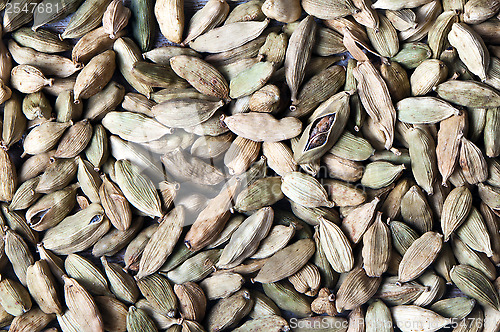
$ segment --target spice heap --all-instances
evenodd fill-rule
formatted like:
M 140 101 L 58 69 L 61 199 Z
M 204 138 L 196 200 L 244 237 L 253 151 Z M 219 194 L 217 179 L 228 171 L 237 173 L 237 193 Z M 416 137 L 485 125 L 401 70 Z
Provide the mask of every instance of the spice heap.
M 132 0 L 125 5 L 121 0 L 3 1 L 3 41 L 0 45 L 0 101 L 3 105 L 2 146 L 0 153 L 0 327 L 10 326 L 10 331 L 116 332 L 183 331 L 378 331 L 429 332 L 452 326 L 457 331 L 497 332 L 500 328 L 500 283 L 496 267 L 500 262 L 500 0 L 264 0 L 253 0 L 231 6 L 224 0 L 209 0 L 193 17 L 184 17 L 184 0 Z M 61 36 L 43 26 L 72 14 Z M 158 31 L 175 45 L 153 48 Z M 450 297 L 448 284 L 461 290 L 460 297 Z

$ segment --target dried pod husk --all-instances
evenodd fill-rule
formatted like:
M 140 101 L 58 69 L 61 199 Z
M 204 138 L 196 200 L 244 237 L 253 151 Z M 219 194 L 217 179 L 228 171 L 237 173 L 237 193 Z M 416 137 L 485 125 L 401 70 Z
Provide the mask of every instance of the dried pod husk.
M 317 297 L 311 304 L 311 309 L 314 313 L 319 314 L 326 314 L 330 316 L 335 316 L 337 313 L 335 306 L 335 295 L 330 292 L 327 288 L 322 288 L 319 292 Z
M 454 318 L 460 320 L 464 318 L 470 314 L 474 308 L 476 300 L 461 296 L 460 297 L 448 298 L 440 300 L 431 305 L 430 308 L 433 311 L 445 317 L 450 318 Z
M 480 211 L 483 218 L 488 229 L 490 240 L 491 238 L 491 246 L 493 250 L 493 255 L 490 259 L 497 265 L 499 258 L 497 253 L 498 251 L 497 249 L 500 245 L 500 236 L 497 234 L 500 234 L 497 230 L 498 226 L 498 218 L 490 208 L 485 204 L 481 203 L 480 207 Z
M 3 278 L 0 282 L 0 304 L 7 313 L 13 316 L 20 316 L 27 312 L 31 309 L 32 305 L 31 299 L 29 294 L 27 290 L 19 283 L 11 279 Z
M 265 19 L 265 16 L 262 11 L 262 6 L 263 2 L 260 0 L 253 0 L 240 4 L 233 8 L 229 14 L 224 24 L 228 24 L 238 22 L 248 21 L 255 20 L 259 21 Z
M 14 231 L 7 228 L 5 231 L 4 242 L 4 246 L 5 254 L 12 266 L 15 274 L 19 281 L 25 286 L 27 285 L 26 279 L 27 271 L 28 267 L 34 263 L 34 259 L 26 243 L 21 236 Z
M 417 26 L 417 19 L 416 15 L 414 11 L 410 9 L 401 9 L 399 10 L 386 10 L 385 15 L 386 17 L 398 31 L 404 31 Z
M 257 180 L 241 191 L 238 195 L 235 202 L 235 209 L 240 212 L 245 212 L 254 211 L 264 207 L 272 205 L 284 197 L 284 196 L 281 190 L 281 177 L 265 177 Z
M 398 115 L 398 119 L 403 122 L 411 124 L 430 124 L 439 122 L 448 118 L 454 115 L 459 115 L 460 111 L 443 100 L 433 97 L 410 97 L 402 100 L 397 103 Z
M 309 258 L 313 256 L 315 246 L 313 241 L 309 239 L 302 239 L 280 250 L 268 259 L 257 275 L 253 280 L 263 283 L 269 283 L 276 282 L 292 275 L 299 271 L 306 263 Z M 285 265 L 284 257 L 286 257 L 294 257 Z M 274 268 L 280 266 L 279 270 Z M 289 256 L 292 252 L 294 256 Z
M 500 210 L 499 197 L 500 199 L 500 188 L 490 186 L 479 182 L 478 187 L 479 196 L 484 203 L 494 210 Z
M 103 15 L 111 1 L 112 0 L 92 0 L 90 1 L 86 1 L 79 7 L 71 18 L 63 33 L 61 34 L 61 38 L 65 39 L 74 38 L 79 38 L 96 28 L 101 24 Z
M 206 309 L 207 300 L 203 291 L 202 288 L 195 283 L 190 282 L 179 285 L 174 285 L 174 291 L 179 301 L 179 309 L 181 313 L 181 316 L 185 319 L 196 321 L 201 321 L 204 317 Z
M 11 83 L 14 88 L 23 93 L 34 93 L 39 91 L 46 86 L 52 86 L 54 81 L 53 79 L 47 79 L 41 71 L 35 67 L 28 65 L 18 65 L 13 68 L 11 72 Z
M 23 47 L 19 45 L 14 41 L 10 39 L 8 46 L 10 52 L 15 62 L 20 64 L 33 66 L 40 70 L 46 75 L 55 76 L 65 78 L 70 76 L 82 69 L 82 65 L 77 63 L 73 63 L 70 59 L 57 55 L 40 52 L 37 51 L 28 47 Z
M 36 331 L 34 332 L 43 331 L 48 331 L 43 329 L 56 317 L 54 314 L 48 314 L 44 312 L 38 308 L 33 308 L 33 309 L 13 319 L 11 324 L 9 330 L 17 332 L 21 332 Z
M 398 101 L 409 96 L 411 92 L 410 81 L 407 74 L 405 69 L 395 61 L 383 61 L 380 67 L 380 73 L 386 83 L 393 101 L 397 102 Z
M 162 102 L 152 107 L 151 111 L 153 114 L 155 119 L 164 125 L 177 128 L 186 128 L 198 125 L 207 121 L 216 114 L 216 111 L 224 105 L 223 101 L 217 100 L 205 100 L 189 98 L 181 98 Z
M 436 180 L 437 173 L 435 147 L 434 138 L 421 129 L 414 128 L 409 131 L 408 137 L 409 149 L 412 172 L 416 183 L 424 189 L 428 195 L 433 195 L 433 185 Z
M 302 0 L 301 3 L 303 8 L 305 12 L 320 19 L 326 20 L 330 20 L 347 16 L 358 12 L 359 11 L 350 0 L 335 1 L 325 0 L 318 1 L 310 0 Z
M 304 131 L 298 143 L 294 148 L 294 159 L 299 164 L 311 162 L 321 157 L 335 145 L 345 126 L 349 117 L 350 108 L 349 104 L 350 92 L 341 92 L 333 96 L 321 104 L 316 110 L 311 117 L 311 121 Z
M 133 14 L 131 20 L 132 34 L 143 52 L 149 51 L 153 45 L 157 30 L 157 23 L 155 19 L 154 8 L 154 1 L 148 0 L 134 0 L 130 2 L 130 8 Z
M 135 303 L 139 296 L 139 290 L 133 277 L 126 272 L 122 268 L 119 264 L 113 263 L 109 263 L 106 258 L 107 257 L 101 256 L 101 262 L 104 268 L 104 271 L 109 282 L 110 289 L 113 293 L 118 299 L 127 303 Z
M 335 205 L 341 206 L 356 206 L 365 202 L 367 196 L 366 192 L 362 190 L 354 185 L 346 182 L 330 179 L 325 179 L 323 182 L 327 190 L 329 196 Z
M 405 253 L 399 267 L 398 282 L 408 282 L 420 276 L 431 263 L 435 260 L 441 249 L 443 241 L 441 234 L 433 232 L 426 232 L 419 238 L 412 243 Z
M 174 269 L 169 271 L 167 274 L 168 279 L 176 284 L 180 284 L 191 281 L 194 282 L 200 281 L 214 271 L 215 265 L 221 255 L 222 249 L 213 249 L 211 250 L 202 251 L 187 259 L 180 265 Z
M 154 321 L 155 325 L 162 329 L 167 329 L 174 328 L 180 325 L 183 320 L 182 318 L 175 318 L 169 317 L 166 313 L 162 312 L 155 308 L 145 299 L 140 299 L 135 305 L 137 308 L 142 310 Z
M 173 250 L 176 242 L 177 242 L 181 234 L 185 218 L 185 211 L 183 206 L 177 206 L 164 216 L 162 217 L 160 225 L 153 235 L 151 237 L 144 249 L 140 262 L 137 278 L 141 278 L 156 272 L 164 263 Z
M 214 159 L 218 158 L 224 154 L 229 148 L 234 138 L 233 134 L 229 132 L 229 133 L 222 134 L 217 136 L 204 136 L 200 137 L 192 144 L 191 149 L 191 154 L 196 157 L 200 158 L 207 159 L 213 158 Z
M 384 147 L 387 149 L 391 149 L 394 137 L 394 128 L 396 120 L 396 111 L 391 100 L 390 94 L 386 84 L 380 74 L 372 64 L 368 62 L 362 62 L 353 70 L 353 74 L 358 83 L 358 92 L 362 103 L 369 116 L 377 123 L 384 134 L 385 140 Z M 379 97 L 375 99 L 369 97 L 369 95 L 375 95 Z
M 282 177 L 282 184 L 281 189 L 285 196 L 296 203 L 297 203 L 306 207 L 319 207 L 321 206 L 332 207 L 334 202 L 329 201 L 327 192 L 316 179 L 309 175 L 296 172 L 291 172 Z
M 21 213 L 14 211 L 9 209 L 8 204 L 2 202 L 1 209 L 3 216 L 2 220 L 0 223 L 5 226 L 5 221 L 7 226 L 20 235 L 28 242 L 34 244 L 38 243 L 38 234 L 34 232 L 30 227 L 26 220 Z M 4 232 L 0 232 L 0 234 L 4 234 Z
M 38 183 L 40 177 L 37 177 L 27 180 L 21 184 L 14 194 L 12 200 L 9 205 L 8 208 L 13 211 L 18 210 L 24 209 L 28 209 L 41 195 L 35 192 L 34 190 Z
M 464 136 L 461 139 L 461 144 L 459 162 L 463 172 L 463 174 L 468 183 L 475 184 L 486 181 L 488 177 L 488 167 L 484 156 L 482 152 L 475 144 L 468 140 Z
M 12 37 L 16 42 L 22 46 L 31 48 L 37 51 L 47 53 L 58 53 L 68 51 L 72 49 L 71 45 L 66 41 L 61 41 L 56 33 L 43 29 L 39 29 L 35 31 L 27 27 L 23 27 L 18 29 L 12 33 Z M 36 23 L 36 14 L 34 14 L 35 18 L 35 25 Z
M 246 280 L 239 274 L 231 272 L 222 272 L 216 274 L 201 281 L 200 285 L 203 290 L 205 295 L 208 300 L 213 300 L 221 298 L 226 298 L 240 289 Z
M 25 115 L 28 120 L 34 120 L 38 118 L 42 118 L 49 119 L 51 115 L 52 109 L 50 103 L 46 97 L 40 90 L 39 92 L 28 95 L 24 97 L 22 105 L 24 115 Z
M 103 175 L 102 180 L 102 184 L 99 189 L 99 197 L 106 214 L 113 226 L 120 230 L 125 230 L 130 227 L 132 219 L 132 214 L 129 202 L 126 199 L 119 187 L 106 177 L 106 175 Z
M 312 16 L 307 16 L 299 25 L 293 33 L 290 38 L 285 58 L 285 72 L 286 80 L 291 92 L 291 98 L 292 102 L 297 101 L 299 87 L 304 79 L 305 73 L 305 68 L 310 59 L 316 35 L 316 24 Z
M 74 314 L 74 318 L 77 324 L 81 326 L 84 329 L 88 329 L 94 331 L 104 331 L 102 319 L 98 309 L 92 297 L 76 280 L 63 275 L 64 287 L 64 298 L 69 311 Z
M 472 203 L 472 195 L 470 191 L 467 187 L 457 187 L 449 193 L 444 202 L 441 220 L 441 228 L 442 228 L 445 241 L 449 239 L 450 235 L 465 221 L 470 211 Z
M 215 67 L 197 57 L 195 57 L 184 55 L 181 55 L 170 58 L 170 64 L 173 71 L 182 78 L 186 79 L 191 85 L 201 93 L 221 99 L 226 100 L 229 98 L 229 87 L 224 77 L 219 73 Z
M 375 161 L 367 165 L 361 179 L 361 184 L 369 188 L 375 189 L 379 189 L 388 186 L 398 179 L 406 167 L 403 165 L 395 165 L 391 163 L 383 161 Z
M 212 249 L 220 246 L 220 245 L 228 242 L 231 236 L 241 224 L 245 218 L 243 215 L 235 214 L 228 220 L 222 232 L 218 235 L 216 240 L 206 247 L 208 249 Z M 206 198 L 203 198 L 204 204 L 201 205 L 201 208 L 197 209 L 199 211 L 206 206 Z M 181 204 L 185 204 L 182 201 Z
M 274 217 L 274 212 L 272 208 L 268 207 L 264 207 L 259 210 L 243 221 L 243 222 L 231 236 L 229 243 L 225 247 L 219 260 L 217 266 L 221 268 L 231 268 L 236 266 L 243 262 L 243 260 L 249 257 L 255 253 L 261 240 L 266 237 L 271 227 L 272 221 Z M 251 234 L 251 236 L 243 236 L 246 234 Z
M 77 172 L 77 164 L 76 159 L 73 158 L 69 159 L 57 159 L 52 161 L 41 176 L 38 184 L 35 189 L 36 192 L 41 193 L 51 193 L 55 191 L 60 190 L 66 187 L 74 178 Z
M 334 155 L 343 158 L 350 160 L 357 161 L 362 161 L 366 160 L 372 156 L 375 150 L 370 144 L 367 140 L 362 137 L 353 135 L 350 131 L 345 131 L 339 138 L 335 145 L 331 148 L 329 152 Z
M 107 7 L 103 15 L 102 20 L 104 30 L 108 33 L 110 38 L 112 39 L 116 38 L 116 33 L 120 31 L 126 27 L 131 15 L 131 10 L 124 6 L 123 2 L 119 0 L 113 0 Z
M 71 185 L 59 191 L 56 191 L 45 196 L 29 207 L 26 213 L 26 220 L 33 229 L 37 231 L 43 231 L 56 225 L 65 218 L 68 213 L 72 210 L 76 202 L 76 190 L 80 187 L 76 183 L 75 185 Z
M 84 152 L 87 159 L 97 171 L 104 163 L 107 159 L 109 155 L 109 146 L 108 136 L 104 127 L 100 124 L 96 124 L 93 128 L 93 133 L 91 138 Z
M 74 88 L 74 102 L 79 103 L 81 99 L 88 99 L 103 89 L 107 83 L 111 80 L 116 65 L 115 60 L 116 55 L 114 51 L 108 50 L 100 54 L 92 58 L 92 59 L 77 76 Z
M 398 219 L 401 213 L 401 201 L 406 193 L 411 187 L 412 183 L 409 179 L 401 179 L 386 197 L 384 203 L 383 201 L 382 210 L 391 220 Z
M 121 85 L 113 81 L 111 81 L 103 90 L 90 97 L 87 103 L 87 105 L 84 113 L 84 117 L 91 120 L 99 120 L 103 118 L 107 113 L 114 110 L 122 101 L 124 97 L 125 93 L 125 88 Z
M 390 229 L 382 220 L 382 214 L 379 212 L 374 222 L 366 231 L 363 236 L 363 247 L 362 251 L 363 261 L 363 267 L 369 277 L 380 277 L 388 268 L 391 250 L 392 246 L 391 242 Z
M 135 80 L 136 80 L 142 84 L 152 87 L 169 88 L 181 88 L 189 85 L 185 82 L 179 81 L 169 66 L 142 61 L 138 61 L 133 64 L 131 69 L 131 73 Z
M 484 138 L 485 152 L 486 156 L 492 158 L 500 156 L 500 145 L 497 143 L 500 138 L 500 132 L 499 128 L 500 120 L 500 108 L 492 108 L 487 110 L 486 117 L 486 121 L 484 129 Z
M 58 142 L 64 133 L 66 129 L 71 126 L 71 122 L 66 122 L 62 123 L 58 122 L 47 121 L 32 129 L 25 138 L 23 145 L 24 153 L 26 154 L 35 155 L 46 152 L 52 149 Z
M 318 105 L 326 100 L 339 90 L 345 81 L 345 70 L 340 66 L 331 66 L 312 77 L 306 82 L 302 86 L 297 97 L 297 101 L 292 103 L 290 110 L 285 114 L 296 117 L 301 117 L 310 114 Z
M 443 296 L 445 291 L 445 280 L 433 272 L 429 271 L 420 276 L 419 281 L 425 286 L 429 288 L 423 292 L 413 303 L 419 306 L 427 306 Z
M 466 133 L 467 125 L 467 115 L 464 111 L 459 115 L 455 115 L 441 122 L 437 137 L 436 156 L 438 169 L 442 177 L 442 184 L 446 185 L 448 178 L 452 175 L 456 165 L 459 154 L 460 138 Z
M 415 70 L 410 79 L 411 83 L 412 95 L 417 96 L 426 94 L 432 90 L 435 86 L 442 82 L 447 78 L 448 74 L 448 70 L 445 64 L 441 60 L 433 59 L 429 59 L 421 63 Z
M 62 314 L 62 307 L 59 299 L 58 290 L 56 286 L 56 282 L 47 262 L 43 260 L 39 260 L 32 265 L 27 270 L 27 287 L 31 295 L 42 311 L 47 314 Z
M 485 253 L 490 258 L 493 254 L 491 244 L 491 240 L 488 231 L 487 227 L 481 215 L 476 207 L 472 207 L 467 218 L 456 231 L 456 235 L 465 243 L 472 249 L 476 251 Z
M 161 157 L 161 161 L 169 171 L 168 174 L 172 175 L 176 180 L 184 182 L 190 181 L 196 184 L 203 185 L 215 185 L 222 182 L 225 176 L 219 169 L 200 159 L 182 151 L 179 147 L 173 151 L 165 154 Z
M 421 40 L 426 37 L 427 34 L 433 23 L 442 10 L 440 1 L 430 1 L 415 10 L 417 18 L 417 26 L 401 32 L 399 34 L 400 39 L 407 41 L 417 41 Z
M 343 181 L 351 182 L 355 182 L 361 179 L 364 171 L 360 162 L 353 161 L 333 155 L 334 154 L 326 153 L 321 159 L 322 163 L 326 166 L 329 176 Z
M 141 332 L 139 331 L 148 332 L 156 332 L 158 331 L 153 320 L 149 317 L 145 311 L 134 306 L 129 306 L 128 313 L 126 317 L 126 330 L 132 332 Z
M 73 158 L 80 154 L 87 146 L 89 142 L 92 137 L 93 128 L 88 119 L 83 120 L 78 122 L 71 126 L 64 134 L 61 138 L 56 151 L 54 155 L 55 158 Z
M 229 297 L 218 301 L 207 314 L 207 320 L 206 320 L 208 328 L 207 330 L 212 332 L 222 330 L 233 327 L 244 317 L 249 313 L 254 303 L 254 302 L 249 291 L 245 289 L 242 289 Z
M 376 51 L 382 56 L 386 57 L 390 57 L 394 56 L 398 53 L 399 47 L 399 41 L 396 29 L 394 27 L 390 21 L 383 15 L 379 15 L 379 25 L 374 27 L 367 27 L 367 34 L 369 38 L 371 43 Z
M 377 277 L 372 278 L 367 276 L 363 268 L 359 267 L 350 271 L 342 282 L 336 296 L 336 304 L 337 312 L 341 312 L 354 309 L 367 302 L 375 294 L 381 283 L 381 278 Z
M 457 11 L 453 10 L 448 10 L 444 9 L 446 10 L 437 17 L 434 23 L 431 27 L 428 34 L 428 43 L 433 53 L 433 58 L 438 59 L 448 44 L 448 35 L 451 30 L 453 23 L 456 23 L 458 20 L 458 15 Z
M 289 282 L 293 285 L 295 289 L 299 292 L 309 296 L 316 296 L 319 290 L 321 283 L 321 277 L 318 268 L 314 265 L 309 263 L 304 265 L 301 269 L 294 274 L 288 277 Z
M 407 69 L 411 69 L 415 68 L 422 62 L 432 56 L 432 51 L 427 44 L 423 43 L 415 42 L 410 43 L 405 43 L 401 45 L 401 49 L 391 60 L 397 62 Z
M 93 247 L 92 251 L 93 257 L 109 256 L 113 256 L 127 245 L 137 234 L 142 227 L 143 223 L 143 217 L 137 217 L 133 222 L 133 224 L 126 230 L 121 230 L 114 228 L 108 233 L 96 242 Z
M 259 318 L 270 316 L 280 316 L 281 314 L 280 310 L 274 302 L 269 297 L 262 293 L 255 290 L 251 290 L 251 295 L 254 299 L 255 302 L 254 306 L 249 314 L 250 317 L 254 319 Z
M 16 191 L 17 185 L 17 178 L 15 166 L 10 156 L 6 150 L 3 147 L 0 152 L 0 201 L 10 202 L 13 198 Z
M 393 327 L 392 317 L 390 310 L 382 300 L 377 299 L 368 306 L 365 317 L 366 323 L 366 331 L 392 331 Z
M 476 108 L 478 107 L 487 108 L 500 107 L 500 94 L 498 91 L 486 84 L 470 80 L 465 81 L 451 80 L 440 84 L 435 89 L 435 90 L 441 98 L 455 104 L 463 106 Z
M 264 45 L 262 45 L 258 52 L 258 57 L 254 58 L 261 62 L 262 60 L 270 62 L 275 63 L 276 67 L 280 67 L 283 63 L 286 53 L 286 49 L 288 45 L 289 34 L 284 32 L 282 33 L 272 32 L 267 35 Z M 284 73 L 284 68 L 280 69 L 282 74 Z M 298 24 L 299 23 L 293 23 Z
M 414 305 L 401 305 L 391 308 L 391 312 L 395 325 L 403 332 L 414 332 L 418 330 L 430 332 L 440 329 L 451 323 L 451 319 L 445 318 L 430 310 Z M 433 327 L 423 328 L 413 328 L 414 324 L 422 325 L 427 323 L 432 322 Z
M 128 310 L 126 305 L 121 302 L 115 298 L 110 296 L 95 296 L 94 300 L 103 319 L 103 326 L 106 331 L 115 332 L 126 332 L 126 318 Z
M 469 125 L 468 123 L 469 139 L 475 143 L 483 133 L 486 122 L 486 117 L 487 109 L 483 108 L 468 108 L 468 119 Z
M 86 33 L 82 38 L 80 38 L 72 50 L 72 60 L 76 63 L 87 63 L 95 56 L 109 49 L 111 49 L 115 40 L 125 35 L 125 30 L 118 32 L 115 39 L 109 38 L 109 34 L 105 31 L 104 27 L 100 27 Z
M 244 70 L 239 73 L 235 77 L 231 79 L 229 89 L 230 87 L 230 98 L 235 99 L 251 95 L 252 94 L 264 86 L 269 81 L 276 69 L 276 64 L 268 61 L 264 61 L 262 62 L 257 62 L 247 69 Z
M 143 251 L 149 240 L 156 230 L 159 224 L 154 224 L 142 230 L 128 245 L 125 252 L 124 256 L 125 268 L 129 270 L 137 271 L 139 266 L 140 259 L 142 255 Z
M 432 211 L 429 206 L 427 200 L 421 190 L 417 185 L 413 185 L 406 193 L 403 197 L 401 201 L 401 213 L 403 220 L 413 226 L 422 233 L 424 233 L 431 230 L 433 226 L 433 218 Z
M 491 1 L 474 0 L 470 2 L 468 0 L 465 4 L 463 10 L 463 21 L 468 24 L 477 24 L 483 22 L 492 17 L 498 14 L 498 12 L 500 9 L 500 2 L 495 0 Z
M 492 283 L 482 272 L 475 268 L 468 265 L 456 265 L 451 269 L 450 274 L 453 281 L 463 293 L 477 300 L 481 305 L 492 307 L 497 310 L 500 305 L 500 302 L 497 291 Z
M 182 36 L 185 22 L 184 7 L 184 0 L 163 0 L 161 1 L 157 1 L 154 7 L 154 13 L 158 22 L 160 29 L 161 33 L 165 36 L 165 38 L 174 43 L 180 43 L 182 40 Z
M 323 218 L 320 218 L 319 237 L 322 249 L 329 263 L 335 271 L 341 273 L 350 271 L 354 265 L 354 258 L 351 245 L 346 236 L 338 226 L 331 222 Z
M 196 251 L 213 242 L 223 229 L 230 216 L 229 210 L 232 206 L 232 201 L 235 197 L 240 185 L 239 181 L 232 179 L 226 183 L 217 196 L 208 201 L 207 205 L 204 210 L 200 213 L 184 238 L 184 242 L 191 251 Z
M 478 252 L 472 249 L 458 237 L 453 237 L 452 246 L 453 252 L 459 264 L 464 264 L 469 265 L 479 270 L 491 280 L 494 280 L 496 277 L 496 268 L 488 257 L 483 253 Z
M 260 48 L 264 45 L 267 36 L 264 35 L 257 38 L 233 49 L 215 54 L 206 55 L 205 60 L 210 63 L 216 66 L 226 65 L 246 58 L 252 57 L 256 57 L 258 55 Z
M 219 53 L 231 51 L 249 42 L 254 40 L 261 35 L 269 23 L 269 19 L 260 22 L 256 21 L 238 22 L 227 24 L 209 31 L 201 35 L 189 43 L 189 46 L 196 51 L 210 53 Z
M 115 162 L 115 181 L 125 196 L 132 205 L 147 215 L 162 217 L 163 216 L 160 199 L 152 181 L 146 176 L 141 174 L 138 168 L 127 160 L 122 159 Z
M 268 18 L 276 20 L 279 22 L 289 23 L 294 22 L 300 18 L 302 11 L 300 0 L 266 0 L 262 5 L 262 11 Z
M 56 114 L 56 121 L 64 123 L 67 122 L 80 120 L 81 116 L 83 112 L 83 104 L 79 103 L 78 104 L 74 103 L 74 94 L 72 89 L 61 92 L 57 97 L 54 106 L 54 110 Z
M 342 225 L 341 227 L 349 239 L 355 244 L 359 242 L 363 236 L 363 235 L 370 226 L 375 216 L 375 212 L 380 199 L 377 197 L 372 200 L 372 201 L 358 206 L 349 213 L 342 221 Z
M 274 85 L 267 85 L 255 92 L 251 97 L 249 101 L 249 107 L 251 111 L 256 112 L 272 113 L 276 111 L 280 105 L 280 91 L 278 87 Z
M 312 315 L 310 302 L 309 298 L 304 295 L 297 292 L 290 283 L 280 282 L 274 283 L 267 283 L 263 284 L 263 288 L 265 293 L 280 309 L 292 312 L 292 313 L 298 317 L 307 317 Z
M 138 93 L 129 92 L 124 95 L 121 107 L 126 110 L 131 112 L 135 112 L 152 117 L 154 115 L 151 111 L 152 107 L 157 104 L 155 101 L 149 99 L 143 95 Z
M 478 76 L 483 82 L 487 77 L 487 72 L 490 61 L 489 53 L 481 37 L 477 35 L 477 33 L 464 23 L 454 23 L 451 30 L 448 35 L 448 39 L 451 45 L 457 49 L 459 57 L 471 72 Z
M 211 0 L 206 3 L 204 7 L 195 13 L 189 22 L 186 29 L 186 37 L 182 43 L 183 45 L 187 44 L 199 36 L 212 29 L 220 25 L 225 20 L 228 15 L 230 10 L 229 6 L 225 0 Z
M 138 92 L 149 98 L 153 90 L 151 86 L 144 84 L 135 78 L 132 72 L 133 65 L 138 61 L 142 60 L 142 55 L 138 47 L 133 40 L 127 37 L 123 37 L 117 39 L 113 45 L 113 49 L 116 53 L 116 62 L 119 69 L 122 75 L 129 84 Z M 176 0 L 166 0 L 169 1 L 178 1 Z M 157 2 L 158 5 L 161 2 Z
M 90 247 L 102 237 L 109 230 L 110 226 L 108 219 L 104 217 L 104 212 L 101 206 L 97 204 L 91 204 L 86 209 L 82 210 L 71 216 L 67 217 L 56 226 L 48 230 L 45 234 L 43 238 L 44 247 L 52 251 L 57 254 L 67 254 L 82 251 Z

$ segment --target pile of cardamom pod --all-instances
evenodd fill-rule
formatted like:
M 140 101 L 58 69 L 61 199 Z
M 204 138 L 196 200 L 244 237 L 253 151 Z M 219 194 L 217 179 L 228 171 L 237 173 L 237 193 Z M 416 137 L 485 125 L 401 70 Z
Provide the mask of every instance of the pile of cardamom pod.
M 3 0 L 3 38 L 0 42 L 0 100 L 3 110 L 0 156 L 0 327 L 13 332 L 155 332 L 239 331 L 244 332 L 314 331 L 345 332 L 433 332 L 443 328 L 466 332 L 498 332 L 500 328 L 500 282 L 496 266 L 500 264 L 500 0 L 324 0 L 253 0 L 229 4 L 224 0 L 210 0 L 194 13 L 189 12 L 193 4 L 179 0 Z M 169 40 L 168 46 L 158 46 L 159 38 Z M 68 24 L 56 23 L 70 15 Z

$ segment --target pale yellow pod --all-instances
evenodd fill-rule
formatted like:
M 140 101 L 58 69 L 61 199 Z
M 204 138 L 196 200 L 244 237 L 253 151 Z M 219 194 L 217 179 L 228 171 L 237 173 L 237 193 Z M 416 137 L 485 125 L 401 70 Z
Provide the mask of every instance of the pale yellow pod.
M 182 37 L 183 33 L 185 20 L 184 13 L 184 0 L 158 0 L 155 5 L 154 10 L 156 18 L 160 27 L 161 32 L 165 37 L 167 39 L 175 43 L 179 43 L 182 41 Z

